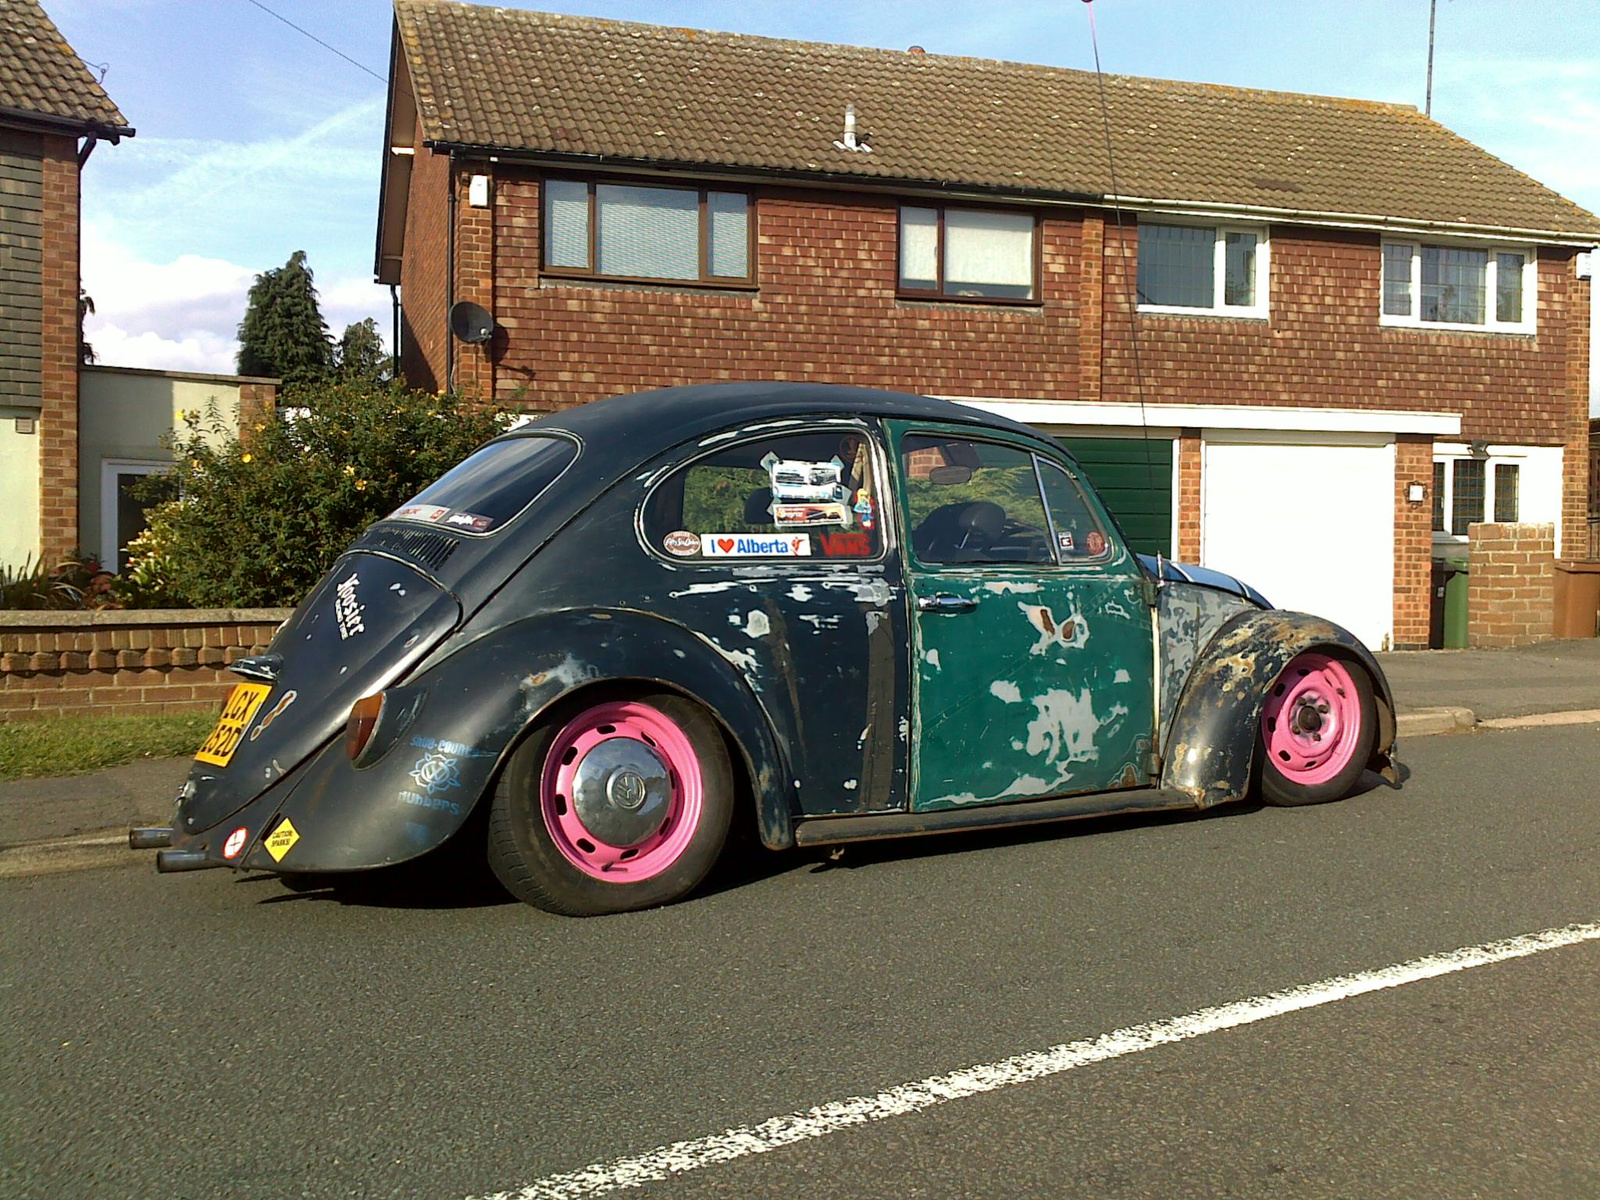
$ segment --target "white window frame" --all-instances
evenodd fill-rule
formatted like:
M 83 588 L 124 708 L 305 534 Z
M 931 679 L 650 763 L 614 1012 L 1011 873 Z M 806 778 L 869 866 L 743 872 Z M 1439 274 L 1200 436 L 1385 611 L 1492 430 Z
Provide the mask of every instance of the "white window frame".
M 1474 456 L 1468 447 L 1442 449 L 1436 448 L 1433 462 L 1445 464 L 1443 498 L 1445 530 L 1432 530 L 1432 540 L 1435 545 L 1464 544 L 1469 540 L 1466 534 L 1455 534 L 1450 531 L 1453 507 L 1454 463 L 1463 460 L 1472 460 Z M 1522 489 L 1523 476 L 1527 473 L 1526 456 L 1498 447 L 1491 447 L 1488 455 L 1480 460 L 1485 463 L 1484 509 L 1483 522 L 1494 524 L 1496 476 L 1495 468 L 1500 465 L 1518 465 L 1518 522 L 1523 518 Z
M 1529 335 L 1536 333 L 1537 277 L 1537 247 L 1533 245 L 1499 244 L 1432 238 L 1395 238 L 1382 239 L 1379 260 L 1378 306 L 1380 325 L 1420 329 L 1459 332 Z M 1483 250 L 1488 257 L 1485 281 L 1485 320 L 1483 324 L 1425 321 L 1421 317 L 1421 250 L 1424 245 L 1441 248 Z M 1392 248 L 1409 247 L 1411 251 L 1410 294 L 1410 313 L 1406 315 L 1389 314 L 1384 311 L 1384 264 L 1387 251 Z M 1498 255 L 1503 253 L 1523 255 L 1522 302 L 1523 319 L 1519 322 L 1502 322 L 1497 319 Z
M 117 562 L 118 499 L 117 478 L 121 475 L 146 475 L 170 473 L 174 467 L 173 461 L 117 459 L 103 459 L 101 466 L 101 516 L 100 533 L 101 551 L 100 562 L 103 569 L 120 574 L 121 564 Z
M 1245 224 L 1199 222 L 1157 216 L 1141 222 L 1141 227 L 1152 225 L 1211 229 L 1214 233 L 1213 260 L 1213 301 L 1210 307 L 1149 304 L 1141 301 L 1137 306 L 1138 312 L 1184 316 L 1198 315 L 1253 320 L 1267 320 L 1269 316 L 1270 274 L 1270 227 Z M 1226 234 L 1231 233 L 1250 233 L 1257 238 L 1256 257 L 1255 301 L 1250 306 L 1224 304 L 1226 280 Z M 1138 261 L 1136 257 L 1134 264 L 1136 293 Z

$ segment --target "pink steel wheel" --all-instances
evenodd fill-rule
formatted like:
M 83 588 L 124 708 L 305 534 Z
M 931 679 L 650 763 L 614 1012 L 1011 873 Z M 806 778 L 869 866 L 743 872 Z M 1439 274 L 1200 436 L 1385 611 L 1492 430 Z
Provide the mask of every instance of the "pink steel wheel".
M 1328 783 L 1345 771 L 1364 738 L 1362 692 L 1344 664 L 1323 654 L 1308 652 L 1297 656 L 1282 673 L 1266 699 L 1261 719 L 1261 733 L 1272 767 L 1290 784 L 1313 787 Z
M 540 777 L 540 808 L 546 828 L 558 852 L 588 877 L 614 883 L 633 883 L 656 877 L 679 860 L 692 841 L 701 818 L 705 795 L 702 767 L 689 735 L 673 720 L 650 705 L 628 701 L 600 704 L 579 714 L 560 730 L 551 744 Z

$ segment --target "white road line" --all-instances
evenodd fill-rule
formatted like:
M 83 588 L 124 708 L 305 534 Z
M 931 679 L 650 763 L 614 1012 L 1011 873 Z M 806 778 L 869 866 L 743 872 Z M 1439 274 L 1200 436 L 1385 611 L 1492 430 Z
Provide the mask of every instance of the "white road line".
M 875 1095 L 853 1097 L 697 1139 L 673 1143 L 636 1156 L 613 1159 L 544 1178 L 518 1189 L 497 1193 L 481 1200 L 580 1200 L 638 1186 L 886 1119 L 1165 1045 L 1366 994 L 1600 938 L 1600 923 L 1576 924 L 1428 956 L 1373 970 L 1350 974 L 1139 1025 L 890 1088 Z

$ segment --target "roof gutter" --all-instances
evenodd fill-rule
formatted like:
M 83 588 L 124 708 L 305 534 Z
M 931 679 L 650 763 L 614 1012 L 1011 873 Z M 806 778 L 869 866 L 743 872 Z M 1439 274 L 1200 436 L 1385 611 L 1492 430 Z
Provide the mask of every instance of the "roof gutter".
M 533 165 L 666 173 L 689 172 L 733 179 L 829 186 L 869 192 L 923 193 L 1103 209 L 1244 219 L 1394 233 L 1431 233 L 1469 239 L 1510 240 L 1587 249 L 1600 243 L 1600 226 L 1589 232 L 1516 227 L 1280 207 L 1124 196 L 1062 190 L 1018 188 L 946 180 L 888 179 L 825 171 L 806 172 L 778 168 L 724 167 L 694 162 L 524 150 L 425 138 L 423 146 L 443 152 Z
M 90 119 L 65 117 L 6 106 L 0 106 L 0 123 L 22 125 L 44 132 L 70 135 L 75 137 L 87 135 L 116 144 L 123 138 L 134 136 L 136 131 L 132 126 L 115 126 Z

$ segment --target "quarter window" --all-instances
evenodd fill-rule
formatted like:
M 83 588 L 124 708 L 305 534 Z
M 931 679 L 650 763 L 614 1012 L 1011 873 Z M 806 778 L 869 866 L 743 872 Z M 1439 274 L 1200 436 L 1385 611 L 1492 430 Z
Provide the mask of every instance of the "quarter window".
M 909 296 L 1028 302 L 1036 298 L 1035 220 L 1032 214 L 993 210 L 906 206 L 900 209 L 899 292 Z
M 1406 242 L 1385 242 L 1382 249 L 1382 290 L 1381 319 L 1384 324 L 1428 326 L 1508 332 L 1533 332 L 1535 273 L 1533 259 L 1523 250 L 1456 246 Z
M 1153 311 L 1208 311 L 1240 316 L 1265 317 L 1267 308 L 1267 242 L 1264 229 L 1188 226 L 1143 222 L 1139 224 L 1137 289 L 1140 308 Z
M 912 434 L 901 441 L 901 459 L 909 539 L 918 561 L 929 564 L 1054 563 L 1048 525 L 1031 454 L 1016 448 L 961 438 Z
M 750 201 L 745 192 L 547 179 L 544 183 L 544 270 L 549 273 L 667 282 L 746 284 L 752 281 Z
M 1078 482 L 1057 464 L 1040 459 L 1040 476 L 1051 520 L 1057 559 L 1064 564 L 1104 558 L 1111 553 L 1111 543 L 1101 523 L 1092 510 Z
M 670 558 L 743 562 L 800 558 L 808 561 L 877 557 L 882 545 L 882 526 L 870 443 L 862 431 L 851 428 L 801 433 L 735 444 L 698 459 L 666 478 L 650 495 L 643 514 L 642 529 L 651 548 Z

